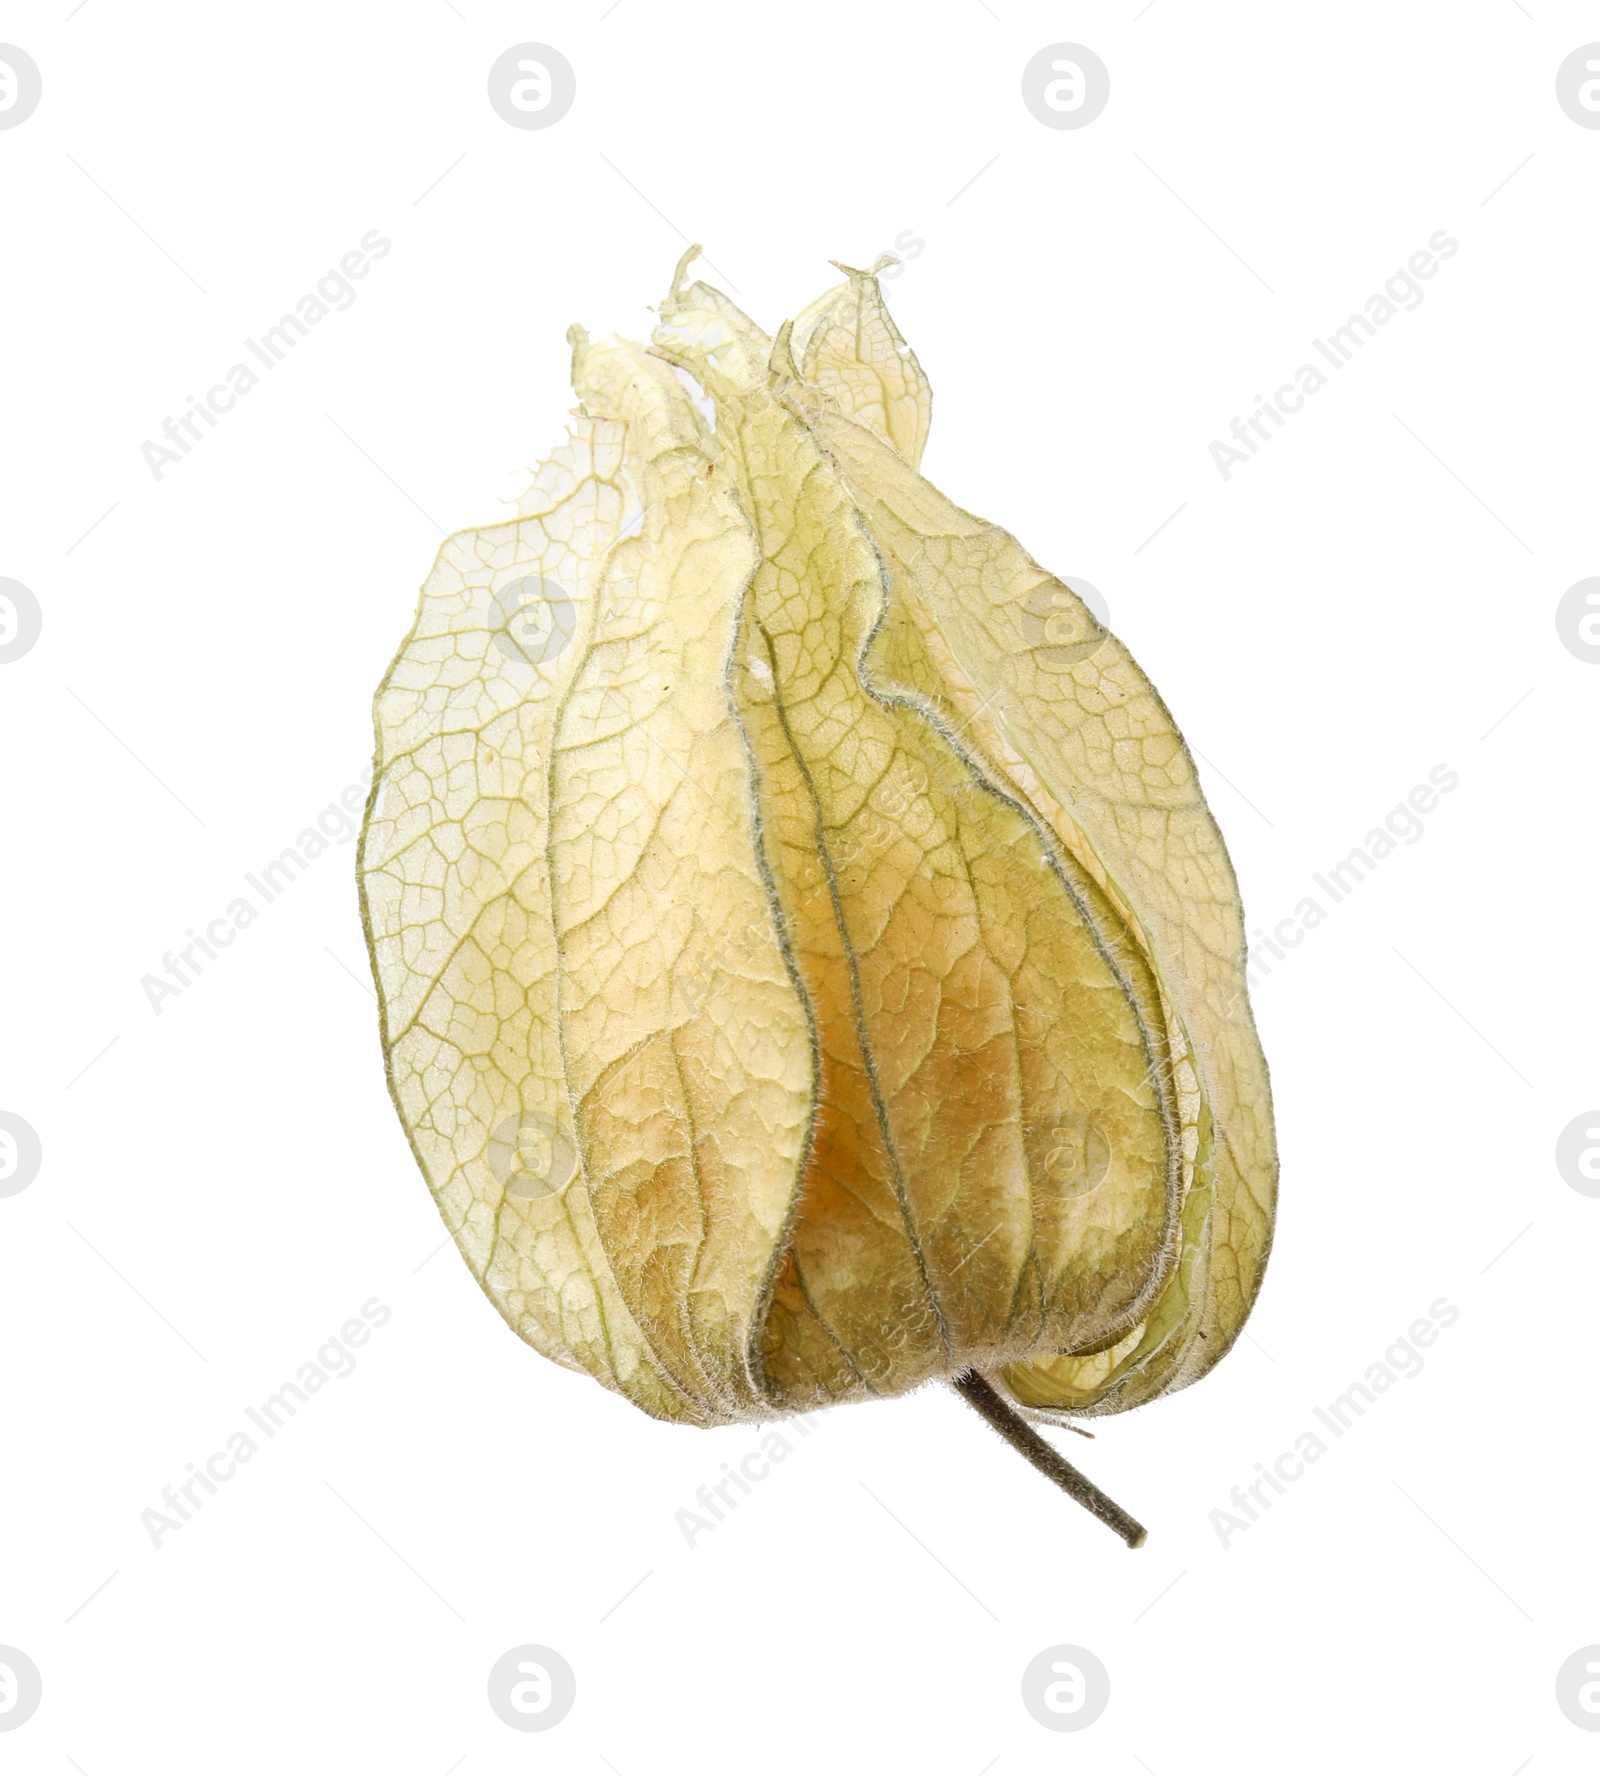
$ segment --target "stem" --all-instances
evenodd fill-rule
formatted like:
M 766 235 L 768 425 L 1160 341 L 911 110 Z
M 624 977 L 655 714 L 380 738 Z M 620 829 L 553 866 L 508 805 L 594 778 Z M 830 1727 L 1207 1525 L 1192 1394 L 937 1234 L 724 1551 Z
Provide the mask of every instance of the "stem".
M 998 1393 L 976 1370 L 968 1369 L 957 1374 L 949 1384 L 1003 1438 L 1045 1476 L 1124 1539 L 1130 1548 L 1139 1548 L 1148 1537 L 1145 1529 L 1058 1453 Z

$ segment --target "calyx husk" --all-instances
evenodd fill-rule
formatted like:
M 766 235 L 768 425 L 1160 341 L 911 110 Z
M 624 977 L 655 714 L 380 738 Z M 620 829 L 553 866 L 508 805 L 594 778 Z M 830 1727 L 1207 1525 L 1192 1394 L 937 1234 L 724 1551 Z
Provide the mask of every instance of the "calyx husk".
M 1267 1077 L 1247 1006 L 1236 882 L 1180 734 L 1126 648 L 1006 533 L 956 507 L 918 473 L 931 410 L 927 379 L 887 313 L 874 272 L 852 270 L 773 339 L 687 269 L 681 263 L 650 347 L 571 334 L 576 411 L 567 440 L 538 470 L 514 517 L 448 539 L 376 700 L 377 768 L 360 862 L 392 1096 L 443 1217 L 485 1293 L 524 1340 L 659 1417 L 705 1425 L 798 1413 L 976 1371 L 1014 1405 L 1043 1418 L 1116 1413 L 1195 1382 L 1229 1349 L 1255 1297 L 1270 1240 L 1276 1172 Z

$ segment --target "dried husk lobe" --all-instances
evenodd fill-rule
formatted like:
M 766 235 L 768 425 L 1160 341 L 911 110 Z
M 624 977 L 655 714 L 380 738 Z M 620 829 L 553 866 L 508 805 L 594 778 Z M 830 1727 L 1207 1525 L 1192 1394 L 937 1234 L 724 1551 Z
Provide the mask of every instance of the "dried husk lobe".
M 1006 534 L 952 505 L 917 472 L 930 414 L 926 378 L 885 311 L 874 274 L 855 270 L 771 341 L 719 293 L 679 270 L 650 349 L 573 334 L 577 420 L 512 520 L 448 540 L 377 700 L 378 770 L 362 851 L 363 894 L 394 1098 L 425 1175 L 477 1279 L 521 1337 L 661 1417 L 703 1424 L 762 1419 L 976 1373 L 997 1399 L 1041 1416 L 1115 1413 L 1197 1380 L 1231 1345 L 1255 1295 L 1269 1243 L 1275 1176 L 1267 1079 L 1245 1000 L 1241 919 L 1229 862 L 1172 719 L 1120 643 Z M 534 643 L 505 616 L 533 607 Z

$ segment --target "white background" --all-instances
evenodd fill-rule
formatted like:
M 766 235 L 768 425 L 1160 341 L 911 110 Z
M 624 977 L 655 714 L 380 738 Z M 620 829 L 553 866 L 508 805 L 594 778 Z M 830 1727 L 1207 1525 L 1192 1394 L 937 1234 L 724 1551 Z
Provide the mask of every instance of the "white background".
M 44 1704 L 2 1747 L 13 1771 L 705 1772 L 1147 1772 L 1592 1770 L 1599 1745 L 1556 1708 L 1556 1669 L 1600 1634 L 1594 1529 L 1594 1252 L 1600 1207 L 1557 1174 L 1556 1135 L 1595 1102 L 1594 715 L 1600 672 L 1559 645 L 1556 600 L 1596 566 L 1595 219 L 1600 140 L 1557 107 L 1556 67 L 1600 32 L 1600 7 L 1561 0 L 1348 0 L 1342 5 L 993 1 L 527 5 L 478 0 L 240 7 L 0 5 L 0 34 L 40 63 L 44 102 L 0 143 L 5 362 L 0 568 L 39 598 L 43 639 L 1 674 L 6 898 L 0 1104 L 39 1130 L 43 1169 L 0 1207 L 0 1636 L 41 1668 Z M 936 386 L 930 477 L 1062 573 L 1089 578 L 1194 745 L 1255 926 L 1277 921 L 1439 763 L 1461 785 L 1257 990 L 1284 1157 L 1279 1239 L 1250 1335 L 1202 1386 L 1119 1420 L 1067 1451 L 1151 1528 L 1136 1554 L 1047 1487 L 945 1390 L 831 1415 L 691 1550 L 674 1517 L 760 1434 L 665 1427 L 516 1342 L 449 1247 L 385 1096 L 348 844 L 335 846 L 158 1017 L 139 983 L 358 777 L 370 755 L 369 703 L 444 531 L 497 520 L 565 423 L 568 323 L 642 336 L 685 240 L 702 240 L 739 302 L 770 327 L 907 230 L 922 249 L 886 291 Z M 139 448 L 374 227 L 393 250 L 272 375 L 158 482 Z M 1207 449 L 1442 227 L 1461 250 L 1329 386 L 1226 482 Z M 372 1296 L 393 1309 L 349 1378 L 332 1384 L 158 1550 L 140 1520 Z M 1460 1319 L 1259 1521 L 1224 1547 L 1211 1518 L 1440 1297 Z M 577 1672 L 577 1707 L 550 1733 L 512 1733 L 486 1704 L 488 1667 L 522 1642 L 554 1646 Z M 577 69 L 577 104 L 550 130 L 511 129 L 485 101 L 489 63 L 527 40 L 557 45 Z M 1110 1671 L 1111 1705 L 1089 1730 L 1057 1737 L 1023 1710 L 1021 1670 L 1054 1643 L 1088 1646 Z M 1048 130 L 1020 102 L 1023 65 L 1057 41 L 1087 43 L 1110 67 L 1111 103 L 1089 128 Z

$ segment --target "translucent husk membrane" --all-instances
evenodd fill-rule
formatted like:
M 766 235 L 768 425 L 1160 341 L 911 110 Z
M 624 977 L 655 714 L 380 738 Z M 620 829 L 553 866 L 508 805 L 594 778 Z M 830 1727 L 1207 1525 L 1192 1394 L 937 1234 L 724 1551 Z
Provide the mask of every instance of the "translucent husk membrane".
M 419 1164 L 473 1275 L 521 1338 L 659 1417 L 704 1425 L 771 1418 L 974 1373 L 1032 1417 L 1107 1415 L 1189 1385 L 1229 1349 L 1256 1295 L 1270 1240 L 1276 1171 L 1267 1076 L 1247 1006 L 1237 886 L 1181 736 L 1124 646 L 1005 532 L 955 507 L 918 472 L 931 414 L 928 380 L 885 309 L 875 273 L 852 270 L 771 340 L 718 291 L 687 278 L 686 255 L 649 346 L 572 334 L 575 418 L 510 519 L 449 538 L 376 700 L 377 766 L 360 872 L 391 1090 Z M 1030 397 L 1028 360 L 995 320 L 995 421 Z

